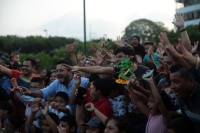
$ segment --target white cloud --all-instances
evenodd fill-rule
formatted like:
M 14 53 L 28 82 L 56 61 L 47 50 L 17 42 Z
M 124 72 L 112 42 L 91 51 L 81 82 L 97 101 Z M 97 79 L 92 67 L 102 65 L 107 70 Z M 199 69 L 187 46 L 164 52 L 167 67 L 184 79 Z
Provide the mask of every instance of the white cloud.
M 74 37 L 83 40 L 83 0 L 18 0 L 0 0 L 0 35 L 15 34 L 23 36 L 32 35 L 41 35 L 45 36 L 44 29 L 47 29 L 49 35 L 53 36 L 58 35 L 56 36 Z M 91 33 L 92 38 L 98 38 L 106 34 L 109 38 L 115 39 L 117 35 L 121 35 L 121 33 L 130 22 L 141 18 L 145 18 L 150 20 L 163 22 L 169 29 L 173 28 L 172 22 L 174 13 L 175 13 L 174 0 L 139 0 L 141 1 L 135 0 L 86 0 L 86 8 L 87 30 L 87 39 L 89 39 L 89 29 L 91 29 Z M 91 28 L 88 26 L 91 25 Z

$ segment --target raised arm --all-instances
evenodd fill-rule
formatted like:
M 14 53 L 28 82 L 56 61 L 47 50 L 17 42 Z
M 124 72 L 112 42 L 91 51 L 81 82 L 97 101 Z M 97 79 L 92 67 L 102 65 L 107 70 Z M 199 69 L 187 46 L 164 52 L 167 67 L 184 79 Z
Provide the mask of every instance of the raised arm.
M 86 105 L 85 103 L 85 107 L 88 111 L 93 112 L 94 112 L 96 116 L 100 119 L 103 124 L 105 125 L 105 120 L 106 122 L 107 117 L 103 114 L 97 109 L 94 107 L 93 103 L 87 103 Z
M 70 99 L 70 104 L 74 104 L 75 99 L 76 97 L 76 93 L 75 95 L 76 91 L 76 89 L 77 91 L 80 85 L 81 79 L 81 74 L 80 76 L 76 75 L 74 79 L 75 84 L 73 89 L 72 92 Z
M 69 53 L 70 51 L 71 56 L 72 64 L 75 66 L 79 65 L 77 63 L 76 56 L 74 52 L 74 47 L 79 43 L 75 42 L 72 44 L 68 44 L 66 45 L 66 49 Z
M 34 102 L 33 104 L 32 102 L 31 108 L 31 112 L 26 122 L 27 127 L 28 127 L 30 133 L 35 133 L 35 126 L 33 125 L 34 117 L 36 113 L 39 109 L 38 102 Z
M 80 132 L 80 133 L 84 133 L 85 131 L 85 127 L 81 125 L 84 123 L 83 114 L 83 105 L 77 105 L 76 110 L 76 118 L 77 126 Z
M 176 61 L 178 62 L 186 68 L 189 69 L 191 68 L 191 65 L 177 52 L 171 44 L 168 39 L 167 35 L 164 33 L 160 33 L 160 35 L 158 37 L 160 41 L 165 49 L 166 53 Z M 180 41 L 182 40 L 180 39 L 178 40 L 179 44 L 183 42 Z
M 0 73 L 7 76 L 7 77 L 11 78 L 12 76 L 11 70 L 8 68 L 0 64 Z
M 163 123 L 166 127 L 169 122 L 171 118 L 171 116 L 165 106 L 159 93 L 154 83 L 152 76 L 148 78 L 144 78 L 144 77 L 143 75 L 143 79 L 148 82 L 151 88 L 153 96 L 154 96 L 155 103 L 159 109 L 161 113 L 162 117 L 162 118 Z
M 110 67 L 105 67 L 97 66 L 83 67 L 72 67 L 68 65 L 62 64 L 65 66 L 70 68 L 71 69 L 73 70 L 71 71 L 81 71 L 92 74 L 106 74 L 115 76 L 115 72 L 114 68 Z
M 191 43 L 188 35 L 186 29 L 185 31 L 184 22 L 184 15 L 179 13 L 176 13 L 175 16 L 175 22 L 172 22 L 178 29 L 181 35 L 181 38 L 184 46 L 189 52 L 191 49 Z
M 48 101 L 47 103 L 46 101 L 45 106 L 44 108 L 40 107 L 40 109 L 42 113 L 48 122 L 49 125 L 53 132 L 53 133 L 57 133 L 58 132 L 57 125 L 49 115 L 48 112 Z
M 134 103 L 146 117 L 149 117 L 149 108 L 148 110 L 147 106 L 145 106 L 142 102 L 135 94 L 131 84 L 134 84 L 132 83 L 136 82 L 136 77 L 132 76 L 131 76 L 127 85 L 129 93 L 130 94 L 132 99 Z
M 43 94 L 41 90 L 31 91 L 28 89 L 24 87 L 22 87 L 23 91 L 23 95 L 28 95 L 32 97 L 37 98 L 37 97 L 43 99 Z

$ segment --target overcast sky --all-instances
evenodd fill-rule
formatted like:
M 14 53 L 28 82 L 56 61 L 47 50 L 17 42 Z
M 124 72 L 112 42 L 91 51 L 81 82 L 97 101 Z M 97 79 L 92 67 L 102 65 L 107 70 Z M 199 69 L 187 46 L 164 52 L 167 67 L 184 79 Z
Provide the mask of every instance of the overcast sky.
M 73 37 L 78 39 L 83 40 L 83 0 L 0 0 L 0 36 L 11 35 L 26 36 L 33 35 L 37 35 L 46 36 L 45 28 L 49 36 L 56 36 Z M 145 18 L 154 21 L 158 21 L 163 22 L 168 29 L 172 29 L 173 25 L 172 23 L 175 11 L 175 5 L 174 0 L 86 0 L 86 18 L 87 36 L 87 40 L 92 39 L 96 39 L 105 35 L 109 38 L 116 39 L 116 36 L 121 35 L 125 28 L 127 26 L 133 21 L 138 19 Z

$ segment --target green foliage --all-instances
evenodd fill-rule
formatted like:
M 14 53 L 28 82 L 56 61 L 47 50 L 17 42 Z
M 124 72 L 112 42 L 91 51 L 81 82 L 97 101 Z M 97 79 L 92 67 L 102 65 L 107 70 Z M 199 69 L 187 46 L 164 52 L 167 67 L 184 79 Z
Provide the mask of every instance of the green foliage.
M 139 35 L 142 41 L 143 42 L 147 41 L 151 41 L 155 40 L 156 36 L 162 31 L 167 32 L 167 28 L 165 28 L 163 23 L 161 22 L 154 22 L 150 20 L 144 19 L 141 19 L 133 21 L 125 28 L 124 34 L 124 37 L 128 39 L 129 39 L 134 35 Z

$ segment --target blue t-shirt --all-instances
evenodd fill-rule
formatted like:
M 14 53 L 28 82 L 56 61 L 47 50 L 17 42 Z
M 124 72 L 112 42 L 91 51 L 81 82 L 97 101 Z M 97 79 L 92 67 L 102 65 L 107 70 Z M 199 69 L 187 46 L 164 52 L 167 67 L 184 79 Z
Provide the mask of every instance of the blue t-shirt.
M 68 95 L 70 99 L 72 92 L 75 85 L 74 80 L 74 79 L 73 77 L 68 86 L 69 87 L 67 87 L 59 82 L 59 80 L 57 79 L 48 86 L 46 88 L 42 89 L 41 90 L 43 94 L 43 98 L 46 99 L 52 96 L 53 95 L 57 94 L 55 93 L 62 91 L 60 92 L 64 92 L 68 94 Z M 81 77 L 81 81 L 80 86 L 87 88 L 88 87 L 89 79 L 84 77 Z M 76 106 L 74 105 L 70 105 L 72 110 L 72 114 L 75 115 L 76 110 Z
M 155 61 L 156 65 L 156 66 L 160 66 L 161 64 L 159 61 L 159 57 L 157 53 L 154 52 L 153 55 L 153 60 Z M 143 59 L 143 62 L 146 62 L 151 61 L 151 60 L 148 54 L 146 54 Z

